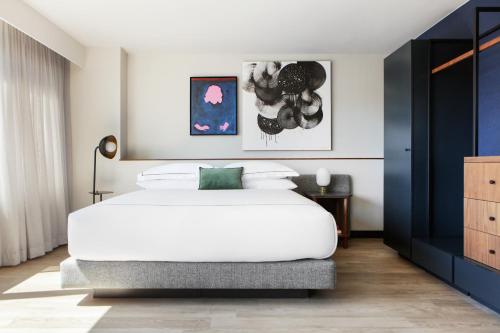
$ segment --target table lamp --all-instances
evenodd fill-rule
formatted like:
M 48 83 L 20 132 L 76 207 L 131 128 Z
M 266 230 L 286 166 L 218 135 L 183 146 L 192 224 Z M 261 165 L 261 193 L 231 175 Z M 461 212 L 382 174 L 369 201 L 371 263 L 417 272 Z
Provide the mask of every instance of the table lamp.
M 317 170 L 316 177 L 316 181 L 318 185 L 320 188 L 320 193 L 323 194 L 327 193 L 327 187 L 330 183 L 331 179 L 330 172 L 325 168 L 320 168 Z

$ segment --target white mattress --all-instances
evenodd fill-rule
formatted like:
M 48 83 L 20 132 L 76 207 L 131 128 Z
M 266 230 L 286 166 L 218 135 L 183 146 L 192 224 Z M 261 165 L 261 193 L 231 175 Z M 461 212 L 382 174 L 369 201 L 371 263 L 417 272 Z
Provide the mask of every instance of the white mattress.
M 167 261 L 190 262 L 247 262 L 284 261 L 308 258 L 321 259 L 331 256 L 337 247 L 337 232 L 333 216 L 319 205 L 290 190 L 244 190 L 207 191 L 189 190 L 143 190 L 122 195 L 69 214 L 69 254 L 76 259 L 99 261 Z

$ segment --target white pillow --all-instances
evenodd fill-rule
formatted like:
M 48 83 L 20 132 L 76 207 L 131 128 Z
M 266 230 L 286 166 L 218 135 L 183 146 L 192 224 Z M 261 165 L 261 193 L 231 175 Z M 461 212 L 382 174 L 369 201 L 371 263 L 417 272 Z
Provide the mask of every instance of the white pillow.
M 289 177 L 295 177 L 300 175 L 296 171 L 286 166 L 279 163 L 274 162 L 260 161 L 249 161 L 245 162 L 238 162 L 229 164 L 224 167 L 229 168 L 243 167 L 243 173 L 242 178 L 243 180 L 258 179 L 277 179 Z
M 243 180 L 243 189 L 252 189 L 273 190 L 289 190 L 297 188 L 297 185 L 292 181 L 288 179 L 253 179 L 248 180 Z
M 214 168 L 211 165 L 203 163 L 171 163 L 151 168 L 144 171 L 137 175 L 137 181 L 169 179 L 171 180 L 188 179 L 197 179 L 199 176 L 199 167 L 208 168 Z
M 198 180 L 184 179 L 186 180 L 148 180 L 138 181 L 136 184 L 140 187 L 147 189 L 182 189 L 197 190 L 199 186 Z

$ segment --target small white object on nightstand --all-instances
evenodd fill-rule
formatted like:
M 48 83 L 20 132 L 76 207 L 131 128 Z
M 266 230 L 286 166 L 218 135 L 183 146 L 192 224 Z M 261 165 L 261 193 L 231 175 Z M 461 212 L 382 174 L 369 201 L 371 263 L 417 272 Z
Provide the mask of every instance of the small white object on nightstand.
M 316 177 L 316 181 L 318 185 L 319 187 L 320 185 L 320 193 L 324 194 L 325 193 L 327 192 L 327 187 L 330 183 L 331 177 L 330 172 L 325 168 L 320 168 L 317 170 Z

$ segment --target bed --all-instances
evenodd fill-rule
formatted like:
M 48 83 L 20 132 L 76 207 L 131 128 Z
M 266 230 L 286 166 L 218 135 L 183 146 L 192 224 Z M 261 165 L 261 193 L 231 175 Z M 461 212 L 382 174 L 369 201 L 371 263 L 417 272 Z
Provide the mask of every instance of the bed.
M 331 257 L 337 247 L 337 235 L 335 222 L 331 214 L 315 203 L 293 191 L 287 190 L 243 190 L 198 191 L 194 190 L 142 190 L 122 195 L 69 214 L 68 236 L 68 246 L 70 257 L 61 263 L 62 287 L 92 288 L 96 290 L 123 289 L 332 289 L 335 285 L 335 264 Z

